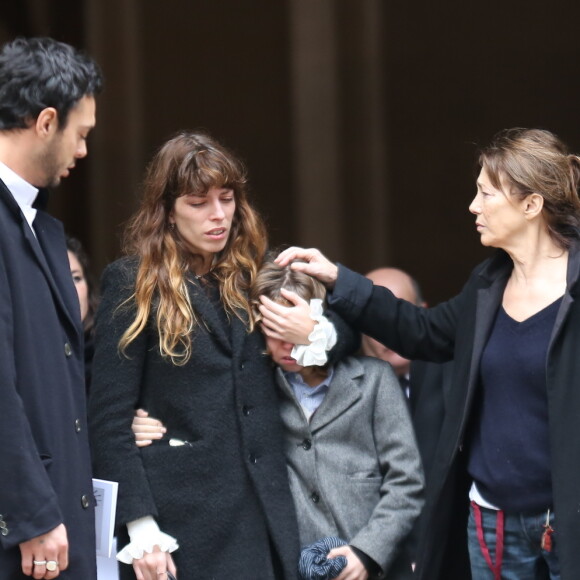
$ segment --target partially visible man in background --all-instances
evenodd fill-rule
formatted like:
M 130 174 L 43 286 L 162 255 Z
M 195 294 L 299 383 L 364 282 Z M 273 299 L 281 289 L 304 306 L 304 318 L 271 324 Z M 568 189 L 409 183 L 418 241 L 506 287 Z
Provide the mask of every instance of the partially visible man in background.
M 418 283 L 407 273 L 399 269 L 383 267 L 371 271 L 365 275 L 376 285 L 383 286 L 391 290 L 396 297 L 406 300 L 418 306 L 425 306 Z M 391 364 L 407 397 L 410 396 L 409 382 L 411 361 L 406 359 L 369 336 L 363 335 L 361 348 L 364 355 L 381 359 Z
M 445 417 L 445 404 L 451 379 L 453 361 L 441 364 L 416 360 L 411 362 L 370 337 L 362 335 L 362 350 L 363 354 L 385 360 L 392 365 L 409 400 L 412 420 L 418 447 L 421 455 L 427 487 L 430 482 L 430 471 L 437 452 L 439 438 Z M 426 307 L 418 282 L 407 273 L 399 269 L 383 267 L 373 270 L 366 275 L 374 284 L 386 287 L 397 297 L 408 301 L 416 305 Z M 444 559 L 446 567 L 442 575 L 449 580 L 469 580 L 471 573 L 467 556 L 460 551 L 457 555 L 451 555 Z M 465 543 L 466 526 L 459 524 L 451 526 L 453 541 L 447 542 L 447 546 L 456 546 L 455 541 Z M 416 539 L 422 522 L 420 517 L 408 543 L 408 549 L 412 554 L 416 548 Z M 457 514 L 457 519 L 462 522 L 461 515 Z
M 0 410 L 0 463 L 3 477 L 0 486 L 0 579 L 15 580 L 31 576 L 48 580 L 58 577 L 79 580 L 96 579 L 94 524 L 94 504 L 87 432 L 83 361 L 83 337 L 78 299 L 70 273 L 62 224 L 43 211 L 47 188 L 57 186 L 87 153 L 86 138 L 95 124 L 95 97 L 102 88 L 102 75 L 93 61 L 70 46 L 48 38 L 21 38 L 4 45 L 0 51 Z

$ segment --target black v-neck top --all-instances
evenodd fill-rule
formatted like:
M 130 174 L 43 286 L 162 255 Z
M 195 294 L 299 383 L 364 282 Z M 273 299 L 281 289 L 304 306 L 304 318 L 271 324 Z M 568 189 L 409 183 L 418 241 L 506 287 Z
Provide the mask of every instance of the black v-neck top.
M 469 471 L 484 499 L 506 511 L 524 512 L 545 510 L 552 505 L 551 469 L 549 442 L 548 404 L 546 385 L 546 359 L 551 335 L 562 298 L 521 322 L 510 317 L 502 306 L 498 311 L 491 334 L 483 353 L 480 368 L 480 386 L 472 432 L 469 462 Z

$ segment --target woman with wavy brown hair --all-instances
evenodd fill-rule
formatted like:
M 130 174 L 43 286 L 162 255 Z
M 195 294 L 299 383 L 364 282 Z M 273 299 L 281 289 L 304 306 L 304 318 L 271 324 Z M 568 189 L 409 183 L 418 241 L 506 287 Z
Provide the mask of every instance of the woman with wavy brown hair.
M 229 151 L 203 133 L 181 133 L 162 146 L 147 169 L 141 205 L 125 231 L 125 257 L 108 266 L 103 276 L 101 305 L 97 316 L 94 373 L 89 412 L 96 476 L 119 482 L 117 524 L 126 524 L 131 542 L 118 553 L 118 559 L 134 567 L 122 566 L 122 578 L 166 580 L 168 571 L 183 580 L 245 578 L 294 579 L 299 549 L 294 509 L 289 491 L 273 377 L 247 296 L 266 249 L 266 234 L 262 222 L 247 200 L 245 168 Z M 144 449 L 136 447 L 130 424 L 138 407 L 163 421 L 167 435 Z M 305 343 L 314 325 L 307 310 L 296 308 L 297 343 Z

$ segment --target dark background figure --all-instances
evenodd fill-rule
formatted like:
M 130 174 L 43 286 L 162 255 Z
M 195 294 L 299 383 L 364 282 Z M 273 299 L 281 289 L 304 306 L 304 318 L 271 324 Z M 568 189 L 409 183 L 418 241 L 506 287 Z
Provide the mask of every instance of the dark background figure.
M 411 361 L 369 336 L 361 335 L 361 352 L 367 356 L 373 356 L 391 364 L 409 401 L 415 431 L 427 480 L 436 451 L 440 433 L 445 414 L 445 403 L 449 393 L 449 381 L 451 374 L 452 362 L 442 364 L 419 360 Z M 397 297 L 418 306 L 427 307 L 420 287 L 416 279 L 401 269 L 389 267 L 380 267 L 369 272 L 365 275 L 374 285 L 386 287 Z
M 421 294 L 420 288 L 416 280 L 407 273 L 397 268 L 383 267 L 368 272 L 365 276 L 375 284 L 383 286 L 391 290 L 395 296 L 420 306 L 426 306 Z M 406 397 L 410 397 L 410 375 L 411 361 L 403 357 L 369 336 L 361 335 L 361 352 L 367 356 L 373 356 L 391 364 L 398 378 Z
M 99 300 L 98 288 L 91 270 L 89 258 L 80 241 L 76 238 L 67 235 L 66 243 L 71 273 L 77 291 L 84 334 L 85 381 L 87 394 L 90 388 L 92 365 L 92 361 L 94 353 L 94 333 L 95 315 Z
M 96 574 L 94 515 L 83 368 L 82 331 L 77 295 L 71 278 L 62 224 L 42 210 L 47 192 L 42 188 L 55 187 L 87 153 L 86 138 L 95 124 L 95 96 L 101 89 L 102 78 L 94 62 L 70 46 L 47 39 L 16 40 L 0 50 L 0 406 L 4 415 L 0 425 L 0 464 L 3 470 L 0 498 L 0 570 L 1 579 L 15 580 L 31 576 L 48 580 L 56 577 L 93 580 Z
M 409 398 L 409 403 L 417 444 L 420 452 L 427 486 L 429 484 L 432 466 L 436 455 L 441 431 L 445 416 L 445 410 L 449 395 L 450 383 L 453 363 L 435 363 L 418 360 L 410 361 L 369 336 L 363 335 L 361 342 L 361 349 L 364 354 L 382 359 L 392 364 L 401 385 Z M 450 538 L 442 548 L 450 550 L 449 555 L 443 558 L 444 568 L 441 573 L 444 580 L 468 580 L 471 576 L 467 550 L 459 548 L 466 545 L 466 530 L 463 524 L 467 512 L 463 510 L 457 513 L 453 523 L 450 527 Z M 418 306 L 427 306 L 417 280 L 407 273 L 397 268 L 381 267 L 368 272 L 365 276 L 375 284 L 387 288 L 396 296 Z M 417 539 L 421 522 L 420 518 L 407 544 L 408 551 L 412 554 L 412 560 L 416 561 Z

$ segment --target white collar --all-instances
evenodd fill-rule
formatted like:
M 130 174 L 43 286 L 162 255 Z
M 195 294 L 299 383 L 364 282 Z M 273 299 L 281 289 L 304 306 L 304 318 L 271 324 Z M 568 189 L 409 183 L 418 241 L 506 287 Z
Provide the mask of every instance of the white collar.
M 32 207 L 36 199 L 39 190 L 25 180 L 2 162 L 0 162 L 0 178 L 9 190 L 12 195 L 19 206 L 31 228 L 33 220 L 36 216 L 37 210 Z

